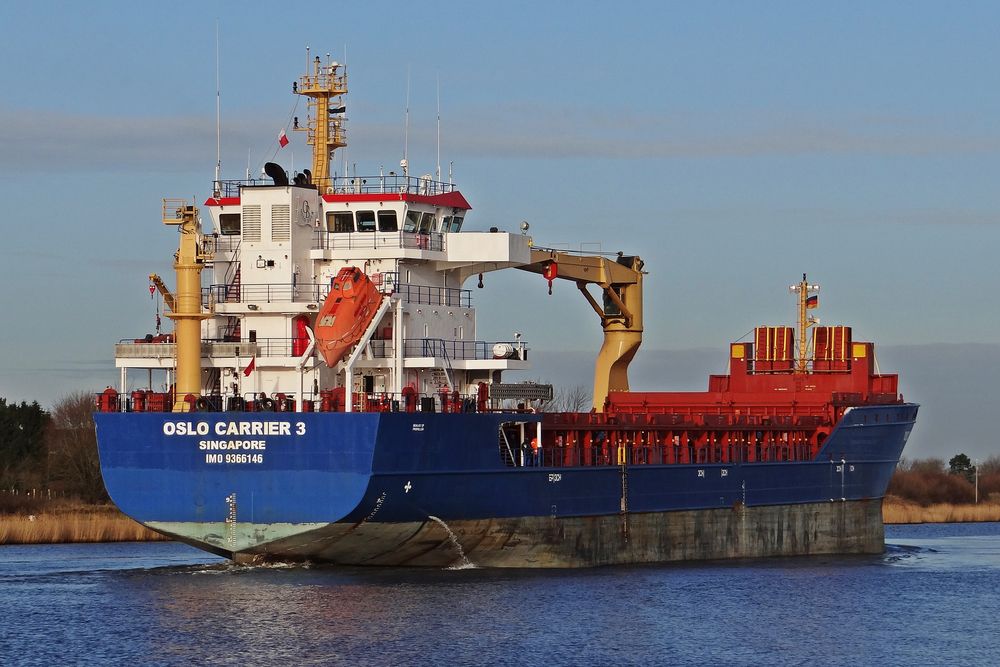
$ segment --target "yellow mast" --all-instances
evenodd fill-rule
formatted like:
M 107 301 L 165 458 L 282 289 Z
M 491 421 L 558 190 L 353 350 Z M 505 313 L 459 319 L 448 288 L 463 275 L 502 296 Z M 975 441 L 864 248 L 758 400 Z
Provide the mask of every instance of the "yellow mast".
M 175 257 L 174 267 L 176 274 L 177 288 L 172 300 L 167 303 L 172 312 L 166 315 L 174 321 L 176 350 L 176 390 L 173 412 L 189 412 L 191 405 L 184 399 L 188 395 L 201 396 L 201 321 L 210 316 L 201 309 L 201 273 L 207 255 L 200 251 L 201 228 L 196 207 L 182 200 L 164 199 L 162 218 L 165 225 L 178 225 L 180 236 L 179 247 Z
M 312 174 L 312 183 L 318 187 L 321 194 L 332 185 L 330 174 L 330 165 L 333 152 L 338 148 L 346 146 L 346 138 L 344 127 L 343 107 L 339 102 L 331 106 L 331 98 L 336 98 L 347 93 L 347 79 L 345 67 L 339 63 L 328 61 L 324 66 L 317 55 L 311 63 L 311 73 L 304 74 L 293 86 L 293 92 L 308 97 L 308 107 L 309 113 L 306 127 L 299 126 L 296 118 L 294 130 L 307 132 L 307 143 L 313 147 Z
M 795 373 L 806 373 L 808 360 L 807 355 L 807 329 L 818 322 L 815 318 L 811 318 L 806 314 L 809 307 L 810 292 L 817 292 L 821 289 L 819 285 L 812 285 L 808 283 L 806 274 L 802 273 L 802 281 L 789 287 L 790 292 L 798 294 L 798 355 Z

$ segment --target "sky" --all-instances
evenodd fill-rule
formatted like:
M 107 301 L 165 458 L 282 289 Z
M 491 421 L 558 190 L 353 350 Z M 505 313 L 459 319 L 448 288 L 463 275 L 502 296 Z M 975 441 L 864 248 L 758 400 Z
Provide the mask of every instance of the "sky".
M 151 332 L 155 313 L 147 288 L 150 271 L 168 274 L 176 235 L 159 221 L 161 196 L 203 199 L 209 194 L 216 156 L 216 24 L 219 34 L 223 177 L 238 178 L 274 155 L 277 133 L 298 109 L 289 85 L 305 70 L 306 48 L 348 63 L 348 164 L 361 175 L 396 168 L 404 150 L 404 112 L 410 80 L 410 173 L 435 172 L 437 95 L 440 90 L 441 159 L 473 206 L 466 229 L 515 229 L 525 219 L 537 244 L 636 253 L 646 261 L 644 368 L 686 354 L 689 363 L 718 354 L 696 377 L 719 372 L 729 343 L 761 324 L 793 323 L 796 303 L 786 288 L 804 273 L 821 286 L 819 316 L 824 324 L 853 324 L 856 339 L 877 341 L 884 372 L 898 372 L 909 399 L 923 401 L 953 386 L 973 399 L 968 416 L 928 402 L 908 453 L 944 455 L 959 446 L 981 457 L 1000 452 L 979 409 L 993 382 L 984 360 L 999 359 L 996 249 L 1000 240 L 1000 49 L 1000 4 L 989 2 L 573 2 L 394 2 L 323 5 L 241 2 L 0 2 L 0 360 L 0 396 L 51 403 L 70 391 L 116 383 L 112 343 Z M 487 276 L 484 290 L 473 289 L 482 339 L 506 339 L 521 330 L 539 360 L 546 351 L 584 355 L 600 348 L 600 327 L 572 284 L 557 284 L 551 298 L 541 277 L 507 271 Z M 287 166 L 304 166 L 309 156 L 301 134 L 290 133 L 292 143 L 277 156 Z M 672 387 L 677 378 L 653 378 L 643 388 Z M 569 376 L 539 363 L 557 384 Z M 960 438 L 949 428 L 978 419 Z

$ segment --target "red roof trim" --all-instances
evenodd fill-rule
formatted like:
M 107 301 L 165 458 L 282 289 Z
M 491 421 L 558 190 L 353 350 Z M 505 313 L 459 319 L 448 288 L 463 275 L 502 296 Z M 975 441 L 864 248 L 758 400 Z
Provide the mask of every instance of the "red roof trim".
M 422 195 L 411 193 L 373 193 L 351 194 L 328 194 L 321 196 L 325 202 L 365 202 L 388 201 L 404 201 L 410 203 L 423 203 L 435 206 L 458 208 L 465 210 L 471 210 L 471 206 L 459 191 L 435 195 Z M 224 197 L 218 198 L 210 197 L 205 201 L 204 206 L 228 206 L 239 205 L 242 200 L 238 197 Z
M 240 197 L 225 197 L 219 198 L 209 197 L 204 204 L 206 206 L 217 206 L 240 205 Z
M 330 203 L 339 202 L 368 202 L 391 201 L 404 201 L 410 203 L 423 203 L 435 206 L 458 208 L 465 210 L 471 210 L 471 206 L 459 191 L 435 195 L 422 195 L 411 193 L 369 193 L 347 194 L 326 194 L 322 196 L 323 200 Z

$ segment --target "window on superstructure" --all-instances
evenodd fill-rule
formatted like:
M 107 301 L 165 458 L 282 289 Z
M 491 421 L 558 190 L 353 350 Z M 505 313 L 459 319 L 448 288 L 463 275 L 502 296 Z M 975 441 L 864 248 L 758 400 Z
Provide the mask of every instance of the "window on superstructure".
M 435 220 L 435 214 L 426 211 L 422 216 L 419 229 L 419 232 L 423 234 L 428 234 L 432 231 Z
M 451 228 L 447 231 L 454 232 L 459 232 L 464 221 L 464 217 L 456 215 L 452 219 Z
M 442 220 L 441 229 L 442 232 L 449 232 L 451 228 L 452 220 L 452 216 L 444 216 Z
M 330 212 L 326 214 L 327 231 L 337 233 L 349 233 L 354 231 L 354 221 L 352 212 Z
M 360 232 L 374 232 L 376 229 L 376 220 L 375 211 L 371 210 L 360 210 L 356 212 L 357 230 Z
M 406 219 L 404 225 L 403 231 L 407 233 L 414 233 L 419 229 L 420 211 L 408 210 L 406 214 Z
M 380 210 L 378 213 L 378 230 L 382 232 L 394 232 L 398 231 L 398 223 L 396 211 L 392 210 Z
M 219 223 L 220 233 L 223 235 L 239 235 L 241 232 L 241 217 L 239 213 L 232 213 L 228 214 L 220 214 L 219 219 Z

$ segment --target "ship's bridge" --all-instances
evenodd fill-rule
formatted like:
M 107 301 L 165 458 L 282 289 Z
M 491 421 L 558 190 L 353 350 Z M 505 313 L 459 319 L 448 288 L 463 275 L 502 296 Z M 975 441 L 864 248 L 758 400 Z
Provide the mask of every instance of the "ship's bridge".
M 262 241 L 280 239 L 275 230 L 284 230 L 289 225 L 268 227 L 268 214 L 288 206 L 279 191 L 299 193 L 291 196 L 289 215 L 297 224 L 292 226 L 292 249 L 301 261 L 337 261 L 358 262 L 378 260 L 430 260 L 438 271 L 468 266 L 462 273 L 463 280 L 472 274 L 530 262 L 529 239 L 523 235 L 501 234 L 494 228 L 487 232 L 465 232 L 463 226 L 471 206 L 454 184 L 435 180 L 429 175 L 418 177 L 390 174 L 385 175 L 332 178 L 322 195 L 316 186 L 299 183 L 282 187 L 263 180 L 220 181 L 215 184 L 220 196 L 209 198 L 205 203 L 215 223 L 216 233 L 210 241 L 217 263 L 235 260 L 240 252 L 255 249 L 263 215 Z M 283 256 L 287 249 L 283 243 L 279 249 Z M 308 230 L 311 239 L 300 236 Z
M 374 250 L 401 249 L 445 251 L 445 234 L 460 232 L 470 205 L 454 184 L 436 181 L 429 175 L 418 177 L 391 174 L 368 177 L 334 177 L 321 195 L 319 208 L 312 220 L 315 231 L 312 250 Z M 273 188 L 271 181 L 250 180 L 222 181 L 215 184 L 220 195 L 207 200 L 221 237 L 242 235 L 241 205 L 247 193 L 243 189 Z M 223 251 L 228 244 L 223 240 L 216 248 Z M 331 259 L 320 252 L 314 259 Z M 318 193 L 318 187 L 306 186 Z

